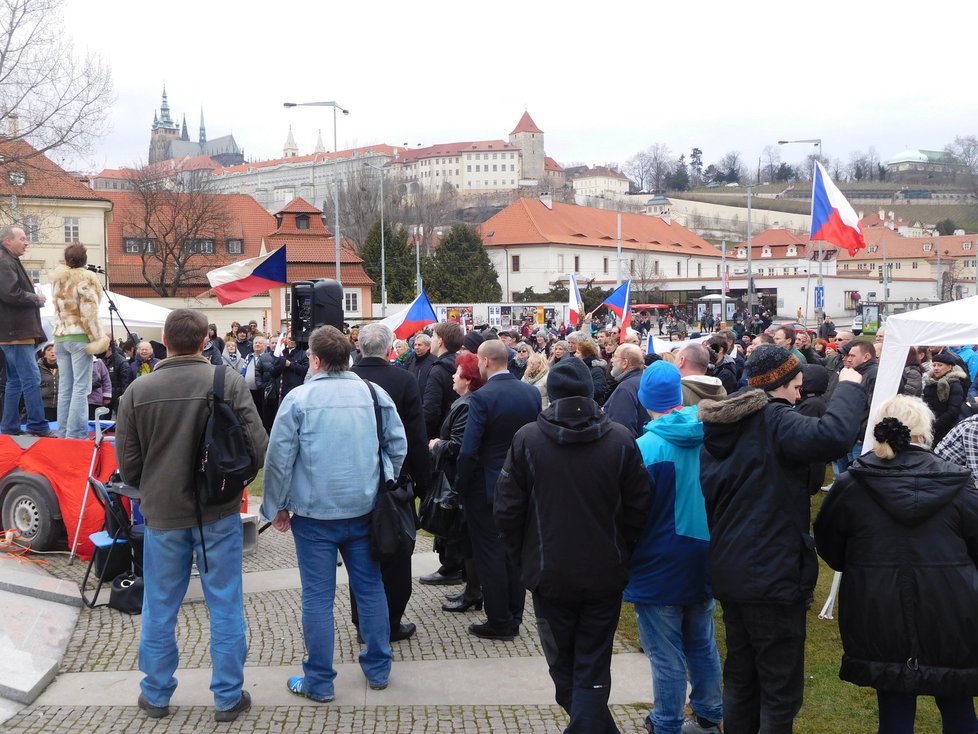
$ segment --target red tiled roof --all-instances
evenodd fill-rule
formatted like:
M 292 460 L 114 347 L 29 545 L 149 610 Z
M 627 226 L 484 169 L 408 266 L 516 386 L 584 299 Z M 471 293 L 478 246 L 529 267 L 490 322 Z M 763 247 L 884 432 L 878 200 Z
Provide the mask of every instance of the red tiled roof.
M 557 172 L 562 172 L 564 171 L 563 167 L 550 156 L 545 156 L 545 170 Z
M 514 129 L 510 134 L 523 133 L 527 132 L 532 133 L 543 133 L 532 119 L 527 111 L 525 111 Z
M 111 169 L 105 169 L 90 178 L 97 179 L 104 179 L 129 180 L 138 174 L 142 175 L 149 174 L 149 177 L 156 176 L 164 178 L 186 171 L 205 170 L 214 170 L 220 167 L 218 163 L 206 154 L 178 159 L 169 159 L 148 165 L 140 171 L 131 168 Z
M 447 156 L 456 156 L 466 152 L 483 152 L 518 151 L 517 147 L 501 140 L 488 140 L 484 141 L 470 141 L 438 144 L 422 148 L 403 150 L 395 158 L 394 163 L 408 163 L 427 158 Z
M 974 258 L 978 252 L 978 234 L 919 237 L 904 237 L 885 227 L 874 227 L 863 232 L 868 248 L 858 250 L 851 257 L 846 249 L 839 249 L 839 259 L 856 261 L 879 260 L 885 256 L 889 260 L 902 259 L 936 259 L 939 251 L 942 257 Z M 965 250 L 965 243 L 970 243 L 970 248 Z M 929 251 L 923 248 L 929 244 Z
M 301 197 L 296 197 L 275 214 L 294 213 L 321 214 L 322 211 L 311 204 Z
M 297 264 L 289 263 L 287 267 L 287 274 L 291 283 L 301 280 L 308 280 L 320 278 L 335 278 L 335 263 L 309 263 Z M 348 265 L 341 261 L 342 265 L 341 272 L 343 285 L 348 287 L 353 286 L 371 286 L 375 283 L 364 271 L 362 265 Z
M 385 144 L 374 145 L 339 151 L 339 153 L 317 153 L 308 155 L 279 158 L 262 161 L 249 162 L 233 166 L 220 167 L 214 170 L 214 175 L 225 175 L 251 172 L 253 170 L 283 165 L 316 162 L 325 162 L 330 160 L 345 159 L 371 152 L 393 157 L 405 149 L 399 146 L 392 146 Z
M 481 232 L 486 247 L 540 244 L 561 244 L 590 247 L 614 248 L 616 244 L 618 212 L 553 202 L 551 209 L 538 199 L 522 198 L 481 224 Z M 622 213 L 622 247 L 626 249 L 721 257 L 719 249 L 676 222 L 648 216 Z
M 325 236 L 321 233 L 298 231 L 283 232 L 278 231 L 265 237 L 266 246 L 269 250 L 276 249 L 283 244 L 287 245 L 287 262 L 292 263 L 318 263 L 335 261 L 335 240 L 331 235 Z M 344 243 L 341 249 L 341 264 L 349 263 L 354 264 L 364 262 L 350 246 L 349 241 L 344 239 Z
M 0 196 L 11 196 L 56 199 L 63 199 L 105 201 L 106 197 L 97 193 L 42 154 L 24 140 L 12 140 L 0 139 Z M 22 184 L 16 185 L 12 182 L 23 180 Z
M 612 178 L 622 180 L 629 180 L 627 176 L 613 169 L 603 166 L 596 166 L 589 169 L 583 173 L 577 176 L 577 180 L 586 179 L 592 177 L 601 177 Z

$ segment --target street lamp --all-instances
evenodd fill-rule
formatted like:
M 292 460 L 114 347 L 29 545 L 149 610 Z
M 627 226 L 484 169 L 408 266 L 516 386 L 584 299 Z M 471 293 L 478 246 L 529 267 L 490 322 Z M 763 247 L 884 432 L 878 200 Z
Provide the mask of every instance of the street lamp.
M 385 244 L 384 205 L 384 194 L 383 190 L 384 174 L 384 166 L 376 166 L 365 161 L 364 163 L 367 167 L 379 172 L 380 176 L 380 224 L 381 246 L 381 265 L 382 287 L 382 316 L 386 317 L 387 296 L 386 285 Z
M 825 294 L 823 276 L 824 241 L 818 240 L 818 285 L 819 291 L 822 295 L 823 306 L 822 311 L 824 315 L 824 304 Z M 820 157 L 822 153 L 822 139 L 818 138 L 816 139 L 782 140 L 777 141 L 779 146 L 790 144 L 813 144 L 818 150 L 817 157 Z M 807 320 L 807 306 L 808 300 L 806 297 L 806 322 Z M 813 187 L 815 176 L 813 162 Z M 818 310 L 816 307 L 816 319 L 818 316 Z
M 333 189 L 334 199 L 334 216 L 335 262 L 336 280 L 341 283 L 341 244 L 339 213 L 339 194 L 338 190 L 339 180 L 338 174 L 334 174 L 334 185 Z M 337 157 L 336 164 L 338 166 L 337 125 L 337 109 L 345 115 L 349 115 L 349 110 L 344 108 L 334 101 L 300 103 L 288 102 L 283 103 L 284 108 L 291 108 L 299 106 L 322 107 L 333 107 L 334 139 L 334 153 Z

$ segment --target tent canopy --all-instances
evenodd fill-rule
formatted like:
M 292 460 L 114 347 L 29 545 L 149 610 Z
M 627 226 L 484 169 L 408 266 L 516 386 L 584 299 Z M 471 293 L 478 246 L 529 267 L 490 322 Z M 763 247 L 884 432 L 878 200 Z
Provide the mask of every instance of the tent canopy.
M 119 314 L 125 321 L 129 328 L 135 330 L 147 328 L 162 328 L 167 317 L 171 313 L 169 309 L 108 291 L 108 295 L 116 305 Z M 38 292 L 43 293 L 47 300 L 45 305 L 41 310 L 41 320 L 46 323 L 54 320 L 54 308 L 50 284 L 44 284 L 37 287 Z M 100 321 L 107 328 L 110 324 L 109 298 L 103 297 L 99 306 Z M 121 325 L 117 314 L 113 319 L 115 323 Z
M 885 326 L 882 358 L 879 365 L 874 393 L 870 409 L 870 417 L 875 414 L 882 402 L 896 394 L 905 364 L 908 349 L 914 346 L 956 346 L 978 343 L 978 295 L 892 316 L 887 319 Z M 873 423 L 872 418 L 868 424 L 863 444 L 864 452 L 870 450 L 875 443 L 872 435 Z

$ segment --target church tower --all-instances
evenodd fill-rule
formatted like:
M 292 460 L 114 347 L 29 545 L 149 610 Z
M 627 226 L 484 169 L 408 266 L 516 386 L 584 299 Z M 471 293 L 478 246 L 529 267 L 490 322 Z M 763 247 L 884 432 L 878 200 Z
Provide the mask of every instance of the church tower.
M 165 160 L 169 157 L 168 148 L 171 141 L 179 139 L 181 134 L 180 126 L 171 118 L 166 91 L 164 86 L 162 96 L 162 101 L 158 117 L 154 110 L 154 121 L 152 126 L 148 160 L 150 165 Z
M 294 139 L 292 129 L 290 124 L 287 139 L 283 148 L 283 157 L 286 158 L 298 156 L 298 150 L 297 145 Z
M 199 138 L 198 143 L 203 147 L 207 141 L 204 121 L 204 117 L 202 107 L 201 109 L 200 117 L 199 134 Z
M 522 161 L 522 179 L 534 179 L 541 183 L 543 182 L 545 167 L 544 134 L 534 122 L 526 110 L 509 136 L 509 143 L 520 149 Z

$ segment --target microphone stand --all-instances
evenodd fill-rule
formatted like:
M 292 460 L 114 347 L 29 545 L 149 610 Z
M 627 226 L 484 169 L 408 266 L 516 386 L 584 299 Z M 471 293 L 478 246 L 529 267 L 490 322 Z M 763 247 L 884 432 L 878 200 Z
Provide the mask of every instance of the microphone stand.
M 103 275 L 105 285 L 104 292 L 109 305 L 110 319 L 110 339 L 112 340 L 113 352 L 117 349 L 114 337 L 114 314 L 119 318 L 122 325 L 125 330 L 130 341 L 134 343 L 133 335 L 117 307 L 109 291 L 109 286 L 108 275 L 104 268 L 99 268 L 98 266 L 88 265 L 87 268 L 92 272 Z

